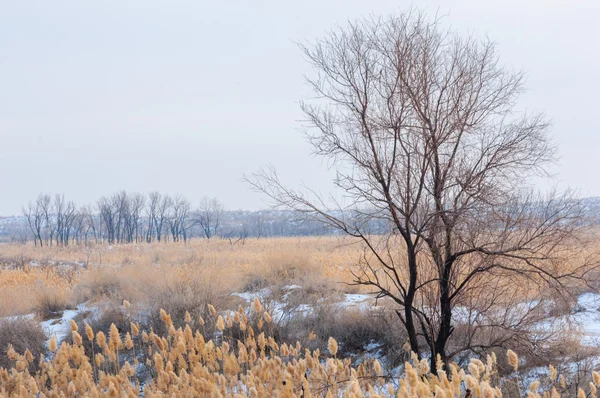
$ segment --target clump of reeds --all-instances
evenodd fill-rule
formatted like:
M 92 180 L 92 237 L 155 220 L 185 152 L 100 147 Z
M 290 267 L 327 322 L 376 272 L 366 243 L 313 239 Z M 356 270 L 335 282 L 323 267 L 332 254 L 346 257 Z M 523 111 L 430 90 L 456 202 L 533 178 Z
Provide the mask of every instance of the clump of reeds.
M 203 333 L 204 319 L 194 319 L 188 312 L 185 317 L 185 326 L 176 328 L 169 314 L 161 310 L 161 317 L 168 332 L 159 336 L 152 330 L 143 330 L 139 324 L 132 322 L 128 330 L 119 330 L 113 323 L 107 335 L 101 331 L 96 332 L 87 324 L 84 331 L 74 322 L 70 325 L 74 343 L 58 345 L 54 336 L 49 343 L 50 356 L 39 358 L 39 371 L 31 373 L 28 366 L 37 359 L 28 351 L 19 354 L 11 347 L 6 353 L 14 365 L 9 369 L 0 368 L 0 394 L 8 396 L 139 396 L 142 392 L 145 396 L 302 397 L 502 397 L 503 384 L 509 380 L 498 377 L 495 355 L 488 356 L 485 362 L 473 358 L 465 370 L 452 363 L 445 367 L 438 357 L 437 374 L 431 374 L 428 360 L 412 355 L 412 359 L 404 364 L 404 374 L 400 376 L 386 375 L 377 359 L 367 360 L 354 367 L 349 358 L 338 358 L 338 342 L 332 338 L 328 341 L 329 355 L 303 348 L 300 343 L 293 344 L 279 343 L 269 333 L 271 318 L 257 298 L 250 307 L 223 314 L 210 307 L 209 316 L 216 318 L 214 339 L 207 339 Z M 549 367 L 549 383 L 531 382 L 527 397 L 558 397 L 565 389 L 560 382 L 555 368 Z M 595 395 L 600 382 L 600 375 L 594 372 L 588 393 Z M 519 359 L 514 352 L 508 351 L 507 360 L 516 371 Z M 92 343 L 92 354 L 85 354 L 84 339 Z M 144 377 L 140 376 L 139 368 L 147 369 Z M 587 396 L 581 388 L 577 395 Z

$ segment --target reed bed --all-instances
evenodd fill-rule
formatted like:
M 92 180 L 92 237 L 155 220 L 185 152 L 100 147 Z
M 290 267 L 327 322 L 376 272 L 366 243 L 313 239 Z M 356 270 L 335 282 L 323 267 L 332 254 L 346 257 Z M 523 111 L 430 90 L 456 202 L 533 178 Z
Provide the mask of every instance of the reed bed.
M 19 315 L 35 312 L 39 300 L 50 288 L 70 297 L 71 301 L 78 302 L 96 295 L 110 295 L 120 289 L 121 299 L 148 299 L 142 296 L 166 280 L 195 278 L 201 280 L 213 279 L 214 284 L 233 292 L 253 290 L 267 287 L 274 288 L 287 284 L 316 285 L 328 284 L 328 289 L 342 289 L 349 292 L 358 292 L 360 288 L 347 285 L 352 280 L 348 269 L 358 262 L 361 251 L 355 241 L 340 238 L 325 237 L 248 239 L 243 244 L 221 239 L 194 239 L 187 244 L 173 243 L 157 243 L 149 244 L 76 246 L 60 247 L 35 247 L 31 245 L 0 245 L 0 316 Z M 82 291 L 89 288 L 91 292 L 82 296 Z
M 5 396 L 71 397 L 78 396 L 103 397 L 151 397 L 174 396 L 233 397 L 491 397 L 514 396 L 519 380 L 517 374 L 519 359 L 513 351 L 507 351 L 507 360 L 515 373 L 500 378 L 495 355 L 488 355 L 485 361 L 474 359 L 463 369 L 452 363 L 436 374 L 431 374 L 427 359 L 418 359 L 414 353 L 398 375 L 386 374 L 377 359 L 367 359 L 355 367 L 348 358 L 338 358 L 338 343 L 330 337 L 327 352 L 304 348 L 299 344 L 279 344 L 269 333 L 272 318 L 256 298 L 252 306 L 222 315 L 208 304 L 209 316 L 214 318 L 214 330 L 206 330 L 206 319 L 194 319 L 187 313 L 184 327 L 175 328 L 170 315 L 161 310 L 161 317 L 168 332 L 163 336 L 144 330 L 133 321 L 127 330 L 119 330 L 113 323 L 109 333 L 95 332 L 88 324 L 82 329 L 73 321 L 71 326 L 73 344 L 63 343 L 59 346 L 54 338 L 50 339 L 48 355 L 36 359 L 29 350 L 19 353 L 9 347 L 7 354 L 14 364 L 10 369 L 0 368 L 0 395 Z M 544 380 L 532 381 L 525 397 L 559 397 L 567 392 L 567 382 L 551 365 Z M 600 375 L 594 372 L 587 389 L 577 388 L 577 397 L 595 396 L 600 382 Z M 30 365 L 37 361 L 38 372 L 30 372 Z

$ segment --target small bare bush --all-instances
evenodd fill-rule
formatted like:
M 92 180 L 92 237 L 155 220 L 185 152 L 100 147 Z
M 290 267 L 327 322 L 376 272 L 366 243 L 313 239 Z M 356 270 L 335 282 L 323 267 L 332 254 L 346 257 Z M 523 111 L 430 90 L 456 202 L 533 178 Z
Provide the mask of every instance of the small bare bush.
M 0 256 L 0 268 L 24 270 L 28 266 L 31 259 L 27 256 L 21 253 L 11 256 Z
M 317 304 L 312 311 L 305 315 L 301 314 L 291 319 L 289 323 L 280 325 L 277 336 L 283 341 L 291 343 L 299 341 L 304 345 L 313 349 L 326 350 L 329 337 L 334 337 L 339 345 L 339 351 L 342 356 L 358 359 L 364 358 L 365 354 L 385 356 L 388 365 L 395 366 L 403 362 L 406 358 L 406 353 L 402 347 L 407 340 L 407 336 L 401 328 L 396 327 L 397 318 L 391 312 L 382 310 L 364 311 L 357 308 L 343 308 L 338 305 L 324 304 Z
M 15 351 L 22 353 L 29 349 L 34 358 L 39 359 L 41 355 L 45 353 L 46 349 L 46 336 L 39 322 L 31 319 L 20 317 L 8 318 L 0 320 L 0 368 L 10 368 L 15 365 L 14 361 L 10 359 L 6 352 L 11 345 Z M 36 362 L 31 362 L 30 367 L 31 371 L 35 370 L 35 366 Z
M 67 291 L 64 290 L 47 288 L 37 293 L 37 303 L 35 307 L 35 311 L 38 316 L 44 320 L 55 318 L 60 316 L 64 310 L 73 308 Z
M 163 335 L 167 332 L 159 311 L 163 310 L 170 314 L 175 327 L 185 327 L 185 323 L 186 313 L 189 313 L 195 325 L 199 325 L 202 319 L 209 323 L 212 318 L 209 314 L 209 304 L 214 303 L 219 311 L 225 308 L 224 301 L 226 295 L 220 295 L 215 287 L 211 283 L 201 279 L 191 278 L 187 279 L 178 279 L 170 281 L 159 287 L 153 292 L 150 298 L 150 311 L 149 324 L 154 331 L 159 335 Z M 203 329 L 212 328 L 212 324 L 209 325 L 205 324 Z
M 129 330 L 132 317 L 130 312 L 126 308 L 109 303 L 106 307 L 102 308 L 99 315 L 92 317 L 90 313 L 83 313 L 74 319 L 80 333 L 84 335 L 86 331 L 86 326 L 91 327 L 95 333 L 102 332 L 108 336 L 112 325 L 114 324 L 119 332 Z M 89 338 L 85 338 L 82 342 L 86 355 L 92 357 L 94 353 L 93 350 L 93 345 Z M 70 332 L 64 339 L 65 343 L 73 344 L 73 337 Z
M 85 273 L 76 287 L 79 301 L 96 300 L 104 298 L 113 299 L 117 301 L 123 301 L 124 291 L 128 285 L 133 283 L 132 279 L 125 278 L 120 270 L 108 268 L 98 268 Z
M 561 379 L 564 375 L 559 369 L 549 367 L 528 385 L 510 395 L 510 387 L 519 384 L 518 369 L 519 359 L 515 353 L 509 351 L 508 360 L 515 372 L 508 377 L 498 377 L 496 357 L 490 354 L 484 361 L 473 359 L 462 369 L 452 362 L 446 366 L 438 359 L 438 370 L 445 369 L 436 375 L 431 373 L 427 361 L 411 353 L 401 372 L 392 376 L 384 370 L 377 359 L 367 358 L 356 367 L 340 353 L 341 342 L 328 337 L 326 350 L 312 350 L 299 343 L 290 344 L 274 339 L 267 329 L 272 317 L 256 304 L 250 309 L 240 309 L 224 322 L 222 315 L 212 311 L 210 316 L 216 319 L 218 336 L 226 336 L 233 326 L 246 331 L 242 339 L 235 342 L 219 338 L 209 341 L 200 330 L 194 331 L 189 323 L 183 328 L 176 329 L 170 316 L 163 312 L 162 319 L 169 332 L 165 338 L 141 329 L 134 323 L 124 330 L 111 325 L 109 335 L 90 329 L 73 328 L 73 343 L 58 347 L 53 340 L 48 347 L 54 354 L 42 360 L 39 372 L 32 373 L 26 367 L 34 361 L 33 355 L 13 350 L 9 354 L 16 365 L 8 369 L 0 367 L 0 389 L 9 396 L 194 396 L 243 396 L 256 397 L 279 396 L 283 397 L 304 396 L 323 397 L 327 396 L 476 397 L 522 396 L 525 390 L 528 396 L 574 396 Z M 587 373 L 586 381 L 593 379 L 593 384 L 577 380 L 576 396 L 595 395 L 600 383 L 600 375 Z M 261 327 L 252 331 L 246 315 L 265 320 Z M 85 339 L 94 342 L 91 356 L 81 349 Z M 134 358 L 132 362 L 123 362 L 123 356 Z M 140 366 L 148 371 L 140 373 Z

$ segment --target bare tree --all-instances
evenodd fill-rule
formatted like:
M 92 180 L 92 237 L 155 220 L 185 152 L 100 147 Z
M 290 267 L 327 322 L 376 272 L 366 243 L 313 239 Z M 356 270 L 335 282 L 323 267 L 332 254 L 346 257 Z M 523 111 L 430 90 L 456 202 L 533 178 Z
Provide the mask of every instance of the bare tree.
M 188 217 L 191 206 L 190 202 L 181 196 L 177 194 L 171 201 L 170 206 L 171 204 L 170 212 L 168 216 L 168 222 L 172 237 L 173 242 L 177 242 L 181 240 L 187 241 L 187 233 L 190 226 L 188 223 Z
M 54 220 L 52 212 L 52 200 L 50 195 L 46 194 L 40 194 L 37 199 L 36 205 L 41 211 L 43 215 L 44 235 L 46 241 L 46 245 L 52 245 L 54 234 Z
M 30 202 L 27 208 L 23 207 L 22 212 L 25 218 L 34 238 L 34 245 L 37 246 L 38 240 L 41 247 L 42 245 L 43 247 L 42 232 L 44 220 L 44 215 L 41 207 L 38 200 L 34 203 Z
M 130 203 L 128 194 L 124 191 L 122 191 L 115 194 L 111 197 L 110 204 L 112 207 L 114 218 L 115 243 L 122 243 L 126 242 L 129 235 L 130 219 L 129 220 L 130 212 Z
M 158 209 L 160 204 L 160 200 L 161 196 L 159 192 L 154 191 L 149 194 L 149 204 L 146 210 L 147 214 L 147 225 L 146 242 L 150 243 L 154 240 L 155 236 L 155 226 L 157 222 L 158 215 Z
M 248 224 L 249 234 L 259 239 L 267 234 L 268 225 L 264 215 L 260 212 L 255 213 L 257 214 L 252 214 L 249 218 Z
M 218 234 L 224 213 L 224 206 L 218 199 L 205 197 L 201 201 L 195 216 L 197 224 L 200 225 L 205 237 L 208 239 Z
M 131 242 L 135 241 L 137 243 L 141 239 L 143 235 L 141 231 L 142 223 L 142 212 L 145 206 L 146 198 L 140 192 L 135 194 L 131 195 L 130 202 L 131 200 L 130 209 L 131 213 L 130 220 L 130 236 L 129 241 Z
M 83 232 L 84 243 L 88 244 L 88 236 L 91 230 L 95 242 L 98 243 L 101 237 L 100 235 L 101 233 L 100 228 L 99 221 L 98 217 L 94 214 L 92 206 L 84 206 L 79 210 L 80 216 L 80 230 L 82 234 Z
M 101 234 L 100 232 L 101 240 L 105 238 L 110 245 L 116 243 L 116 212 L 112 205 L 111 200 L 105 197 L 103 197 L 97 202 L 97 206 L 99 215 L 100 226 Z
M 168 237 L 168 229 L 166 232 L 165 230 L 167 226 L 168 213 L 172 202 L 172 200 L 169 195 L 164 195 L 160 201 L 157 210 L 157 214 L 155 220 L 156 236 L 159 243 L 164 236 Z
M 76 213 L 76 206 L 72 201 L 66 202 L 64 195 L 56 194 L 54 198 L 53 205 L 55 225 L 55 234 L 56 245 L 68 246 L 70 236 L 75 219 Z
M 73 201 L 69 201 L 66 205 L 65 210 L 63 214 L 63 236 L 62 234 L 63 245 L 68 245 L 70 239 L 73 232 L 73 227 L 76 220 L 78 214 L 76 205 Z
M 438 21 L 430 21 L 416 11 L 384 19 L 364 19 L 337 30 L 313 45 L 300 46 L 316 73 L 309 81 L 317 96 L 301 105 L 307 120 L 306 134 L 316 153 L 330 159 L 337 168 L 335 183 L 342 191 L 344 204 L 330 205 L 317 196 L 289 189 L 282 184 L 273 169 L 260 172 L 247 180 L 281 206 L 288 207 L 362 240 L 366 249 L 363 260 L 354 273 L 355 283 L 372 287 L 378 298 L 389 298 L 398 306 L 397 315 L 409 335 L 411 349 L 420 354 L 425 346 L 431 353 L 432 370 L 436 371 L 436 355 L 447 361 L 450 355 L 469 348 L 469 342 L 448 352 L 460 307 L 468 306 L 476 287 L 496 278 L 547 285 L 560 290 L 568 278 L 581 277 L 588 267 L 560 268 L 566 246 L 577 247 L 580 215 L 576 200 L 568 195 L 541 197 L 526 189 L 530 176 L 544 174 L 547 165 L 554 160 L 554 149 L 547 135 L 548 124 L 542 115 L 514 113 L 513 108 L 522 87 L 523 75 L 500 67 L 495 45 L 489 41 L 461 37 L 440 29 Z M 500 297 L 492 293 L 479 308 L 487 318 L 511 326 L 499 311 Z M 372 225 L 387 225 L 386 234 L 373 235 Z

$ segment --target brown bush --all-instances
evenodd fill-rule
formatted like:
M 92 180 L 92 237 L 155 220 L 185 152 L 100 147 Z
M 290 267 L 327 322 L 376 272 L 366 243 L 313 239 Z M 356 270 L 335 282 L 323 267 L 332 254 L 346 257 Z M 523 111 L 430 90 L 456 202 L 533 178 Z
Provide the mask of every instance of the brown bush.
M 365 311 L 355 308 L 341 308 L 337 305 L 322 304 L 314 306 L 310 313 L 292 318 L 290 322 L 284 325 L 280 325 L 276 335 L 283 341 L 291 343 L 299 341 L 304 345 L 313 349 L 318 348 L 322 351 L 326 349 L 329 337 L 335 338 L 338 342 L 340 355 L 357 359 L 364 358 L 365 354 L 380 354 L 386 357 L 387 366 L 396 366 L 407 360 L 407 354 L 402 347 L 408 338 L 400 326 L 396 315 L 388 311 L 381 310 Z M 374 352 L 366 352 L 368 345 Z M 312 331 L 314 335 L 310 336 Z
M 60 316 L 64 310 L 73 308 L 67 291 L 59 289 L 54 289 L 47 288 L 37 293 L 37 301 L 35 307 L 35 311 L 38 316 L 44 320 L 55 318 Z
M 131 322 L 133 318 L 130 312 L 121 306 L 114 305 L 113 303 L 108 303 L 108 305 L 100 309 L 99 315 L 93 317 L 91 312 L 86 312 L 79 314 L 73 319 L 78 327 L 79 332 L 83 337 L 83 345 L 85 349 L 86 355 L 92 355 L 92 344 L 85 335 L 86 325 L 90 325 L 96 334 L 101 331 L 108 336 L 112 324 L 115 324 L 120 332 L 129 330 Z M 63 341 L 72 345 L 73 341 L 72 333 L 68 333 Z
M 281 286 L 286 284 L 297 283 L 302 280 L 305 275 L 312 273 L 307 270 L 313 266 L 307 254 L 299 251 L 290 251 L 286 252 L 272 252 L 266 255 L 258 267 L 254 267 L 248 271 L 245 277 L 246 281 L 243 287 L 243 291 L 257 291 L 263 288 L 268 287 Z
M 40 356 L 46 352 L 46 336 L 40 324 L 35 320 L 22 317 L 14 317 L 0 320 L 0 368 L 10 369 L 14 365 L 14 361 L 10 360 L 6 354 L 10 344 L 18 353 L 22 353 L 28 349 L 33 355 L 36 360 L 31 364 L 30 370 L 34 371 L 35 365 Z
M 95 269 L 85 273 L 79 282 L 76 288 L 77 291 L 78 301 L 97 300 L 103 298 L 115 299 L 117 301 L 123 301 L 123 291 L 126 285 L 132 284 L 132 281 L 125 278 L 120 274 L 119 270 L 107 268 Z
M 12 269 L 16 269 L 23 270 L 28 267 L 31 259 L 27 256 L 20 253 L 13 256 L 0 256 L 0 268 Z
M 215 286 L 205 280 L 192 277 L 188 279 L 174 279 L 169 281 L 152 292 L 149 300 L 150 306 L 150 315 L 148 321 L 148 326 L 152 328 L 158 335 L 164 335 L 167 331 L 160 315 L 160 310 L 163 309 L 170 315 L 176 328 L 185 326 L 185 320 L 186 312 L 189 313 L 195 326 L 199 327 L 198 321 L 202 318 L 206 323 L 202 329 L 212 330 L 213 326 L 214 317 L 209 316 L 208 304 L 215 306 L 218 312 L 226 308 L 225 302 L 226 294 L 219 294 Z

